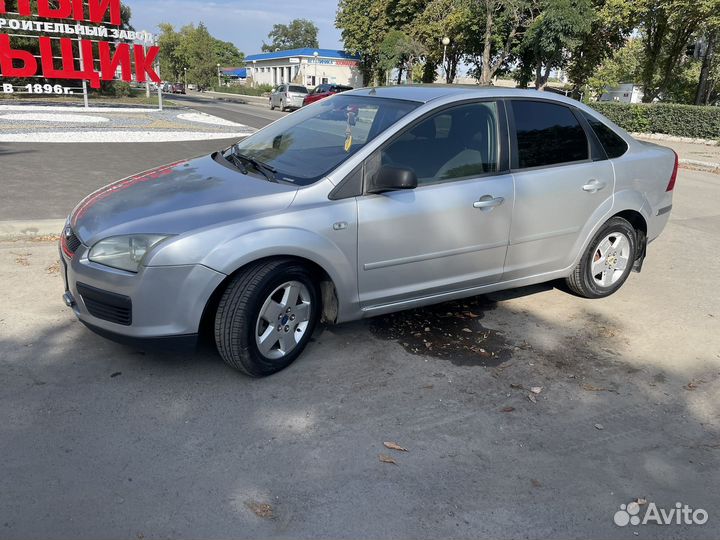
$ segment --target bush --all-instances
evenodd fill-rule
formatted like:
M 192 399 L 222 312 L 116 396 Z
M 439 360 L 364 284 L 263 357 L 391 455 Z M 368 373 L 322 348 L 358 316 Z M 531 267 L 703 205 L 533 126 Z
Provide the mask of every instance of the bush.
M 705 107 L 689 105 L 666 103 L 644 104 L 631 104 L 612 102 L 596 102 L 589 105 L 629 132 L 658 133 L 684 137 L 711 139 L 720 139 L 720 107 Z
M 128 82 L 120 81 L 115 81 L 113 84 L 113 94 L 117 97 L 127 97 L 131 96 L 132 92 L 131 86 Z
M 272 91 L 273 87 L 271 85 L 263 84 L 255 87 L 238 85 L 217 87 L 214 88 L 215 91 L 242 95 L 261 96 Z

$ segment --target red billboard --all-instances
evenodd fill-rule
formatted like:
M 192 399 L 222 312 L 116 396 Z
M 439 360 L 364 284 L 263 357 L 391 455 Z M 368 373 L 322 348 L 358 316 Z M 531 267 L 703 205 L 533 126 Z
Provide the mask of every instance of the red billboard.
M 0 0 L 0 77 L 4 79 L 16 79 L 37 78 L 53 80 L 87 80 L 92 88 L 99 88 L 101 81 L 117 80 L 160 83 L 160 79 L 154 67 L 159 51 L 152 34 L 125 29 L 122 24 L 120 0 Z M 12 91 L 12 85 L 5 83 L 0 88 L 5 92 Z M 27 45 L 28 41 L 33 44 L 32 51 Z

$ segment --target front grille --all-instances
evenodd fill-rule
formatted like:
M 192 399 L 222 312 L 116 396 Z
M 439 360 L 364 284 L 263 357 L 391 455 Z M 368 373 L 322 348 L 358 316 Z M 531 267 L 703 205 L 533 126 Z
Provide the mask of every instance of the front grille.
M 126 296 L 101 290 L 81 283 L 77 283 L 77 290 L 90 314 L 97 318 L 117 324 L 128 326 L 132 325 L 132 302 L 130 298 Z
M 80 246 L 81 242 L 74 232 L 71 231 L 71 233 L 66 239 L 66 243 L 68 248 L 70 252 L 75 253 Z
M 81 245 L 81 241 L 71 228 L 68 226 L 63 232 L 61 236 L 61 247 L 64 253 L 71 259 Z

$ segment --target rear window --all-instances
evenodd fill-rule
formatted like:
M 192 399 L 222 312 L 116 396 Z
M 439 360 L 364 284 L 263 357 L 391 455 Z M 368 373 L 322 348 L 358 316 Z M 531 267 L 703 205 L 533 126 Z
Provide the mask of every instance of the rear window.
M 353 87 L 347 86 L 338 85 L 331 87 L 331 91 L 338 92 L 343 92 L 353 90 Z
M 297 85 L 290 85 L 289 88 L 289 92 L 302 93 L 308 93 L 308 91 L 306 87 Z
M 534 101 L 511 100 L 517 136 L 519 168 L 527 168 L 553 165 L 585 160 L 589 158 L 589 150 L 588 141 L 584 130 L 575 116 L 569 108 L 558 104 Z
M 620 157 L 628 151 L 628 144 L 616 133 L 608 126 L 593 116 L 583 111 L 583 114 L 601 143 L 609 159 Z

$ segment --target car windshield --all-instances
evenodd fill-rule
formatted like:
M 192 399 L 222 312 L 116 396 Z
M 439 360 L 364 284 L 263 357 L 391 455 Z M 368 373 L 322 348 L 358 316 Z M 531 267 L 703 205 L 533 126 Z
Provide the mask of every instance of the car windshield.
M 276 171 L 277 180 L 290 182 L 300 185 L 309 185 L 326 175 L 362 148 L 369 142 L 417 107 L 419 103 L 392 99 L 340 94 L 315 103 L 281 119 L 237 144 L 235 148 L 236 152 L 273 167 Z
M 302 93 L 303 93 L 307 94 L 308 92 L 307 88 L 303 86 L 295 85 L 290 85 L 289 88 L 289 92 Z

